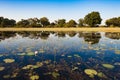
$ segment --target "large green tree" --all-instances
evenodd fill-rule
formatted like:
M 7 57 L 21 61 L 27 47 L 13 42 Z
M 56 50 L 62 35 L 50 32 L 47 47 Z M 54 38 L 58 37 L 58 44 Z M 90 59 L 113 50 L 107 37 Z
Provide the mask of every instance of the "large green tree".
M 101 22 L 102 20 L 99 12 L 92 12 L 88 14 L 84 17 L 84 21 L 86 25 L 93 27 L 98 26 L 100 23 L 101 25 Z
M 112 26 L 112 27 L 116 26 L 120 27 L 120 17 L 116 17 L 106 20 L 106 22 L 105 22 L 107 26 Z
M 60 27 L 64 27 L 66 23 L 66 20 L 64 19 L 59 19 L 57 22 L 57 26 Z
M 17 27 L 29 27 L 30 26 L 30 22 L 27 20 L 22 19 L 21 21 L 17 22 Z
M 78 27 L 83 27 L 84 25 L 84 18 L 83 20 L 82 18 L 78 20 L 79 24 L 78 22 Z
M 41 19 L 40 17 L 40 22 L 43 28 L 44 27 L 48 27 L 46 26 L 50 25 L 50 23 L 48 19 L 49 18 L 43 17 Z
M 77 24 L 76 21 L 71 19 L 70 21 L 66 23 L 66 27 L 76 27 Z

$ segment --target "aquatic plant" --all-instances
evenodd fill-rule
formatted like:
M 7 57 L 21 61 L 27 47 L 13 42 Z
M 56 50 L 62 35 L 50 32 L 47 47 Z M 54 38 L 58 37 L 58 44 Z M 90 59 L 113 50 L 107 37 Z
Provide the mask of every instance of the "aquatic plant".
M 72 56 L 70 55 L 66 56 L 69 58 L 72 58 Z
M 4 59 L 3 61 L 6 63 L 12 63 L 16 60 L 12 59 Z
M 2 77 L 6 79 L 10 78 L 10 75 L 5 75 Z
M 56 77 L 60 76 L 60 74 L 56 72 L 52 72 L 52 76 L 55 78 L 58 78 Z
M 76 57 L 80 58 L 82 56 L 77 55 L 79 54 L 74 54 L 74 57 Z
M 119 54 L 120 56 L 120 50 L 115 50 L 115 54 Z
M 24 70 L 28 69 L 31 69 L 33 65 L 29 65 L 25 66 L 21 69 L 26 69 Z
M 40 49 L 39 51 L 40 53 L 44 53 L 45 52 L 44 49 Z
M 25 55 L 30 56 L 34 56 L 36 54 L 33 52 L 29 52 Z
M 0 67 L 0 71 L 3 71 L 5 68 L 6 67 Z
M 25 53 L 20 53 L 17 55 L 21 56 L 25 56 L 27 54 Z
M 100 72 L 96 75 L 101 78 L 106 78 L 106 75 L 104 73 Z
M 88 76 L 89 74 L 89 77 L 93 78 L 96 74 L 97 76 L 97 71 L 93 69 L 85 69 L 84 71 Z
M 78 67 L 74 67 L 72 70 L 72 71 L 80 69 Z
M 39 80 L 39 75 L 32 75 L 31 77 L 30 75 L 30 80 Z
M 0 54 L 0 58 L 1 57 L 4 55 Z
M 109 69 L 113 69 L 115 67 L 113 65 L 109 64 L 102 64 L 102 66 Z

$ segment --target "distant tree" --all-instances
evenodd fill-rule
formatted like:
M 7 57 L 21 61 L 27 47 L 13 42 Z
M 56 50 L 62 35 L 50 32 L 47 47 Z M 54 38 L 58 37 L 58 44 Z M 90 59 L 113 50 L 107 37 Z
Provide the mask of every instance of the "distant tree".
M 79 24 L 78 22 L 78 27 L 83 27 L 84 25 L 84 18 L 83 20 L 82 18 L 78 20 Z
M 0 26 L 1 28 L 1 24 L 4 18 L 2 17 L 0 17 Z
M 87 24 L 89 26 L 94 27 L 99 26 L 97 25 L 101 24 L 101 22 L 102 20 L 99 12 L 93 12 L 89 13 L 88 15 L 86 15 L 84 19 L 86 25 Z
M 30 27 L 42 27 L 38 18 L 31 18 L 29 19 L 28 19 Z
M 27 20 L 22 19 L 22 20 L 17 23 L 17 27 L 29 27 L 30 22 Z
M 8 18 L 4 18 L 1 22 L 1 27 L 14 27 L 16 23 L 16 21 L 12 19 L 10 21 Z
M 42 26 L 43 27 L 47 27 L 49 24 L 50 26 L 50 24 L 49 20 L 45 17 L 41 18 L 40 17 L 40 22 Z
M 106 20 L 106 22 L 105 22 L 107 26 L 112 26 L 112 27 L 116 26 L 120 27 L 120 17 L 116 18 L 118 17 L 116 17 Z
M 66 20 L 64 19 L 59 19 L 57 22 L 57 26 L 60 27 L 64 27 L 66 23 Z
M 66 22 L 66 27 L 76 27 L 77 23 L 73 20 L 70 20 L 67 24 Z

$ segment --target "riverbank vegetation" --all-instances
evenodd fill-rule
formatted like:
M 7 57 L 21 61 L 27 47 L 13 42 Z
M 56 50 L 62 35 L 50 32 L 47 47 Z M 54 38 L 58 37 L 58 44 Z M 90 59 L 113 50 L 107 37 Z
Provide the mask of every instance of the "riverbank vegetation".
M 80 18 L 77 23 L 76 21 L 72 19 L 68 21 L 65 20 L 67 19 L 60 19 L 53 21 L 55 22 L 50 22 L 48 18 L 47 17 L 43 17 L 39 19 L 37 18 L 21 19 L 22 20 L 17 22 L 13 19 L 10 19 L 2 17 L 0 17 L 0 27 L 2 28 L 6 28 L 7 26 L 7 28 L 11 27 L 18 28 L 66 28 L 75 27 L 73 28 L 80 27 L 100 27 L 102 20 L 102 19 L 99 12 L 90 12 L 92 13 L 88 13 L 84 18 Z M 106 21 L 104 26 L 101 27 L 111 27 L 109 26 L 116 27 L 114 26 L 120 27 L 120 17 L 116 17 L 118 18 L 113 18 L 106 20 Z

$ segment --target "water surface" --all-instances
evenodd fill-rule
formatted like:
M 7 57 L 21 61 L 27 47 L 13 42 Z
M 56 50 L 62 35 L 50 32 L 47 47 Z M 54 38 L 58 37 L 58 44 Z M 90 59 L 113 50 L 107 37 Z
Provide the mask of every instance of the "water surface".
M 120 80 L 120 33 L 106 32 L 54 32 L 48 32 L 41 31 L 37 32 L 0 32 L 0 79 L 3 80 L 54 80 Z M 5 61 L 7 59 L 9 59 L 9 61 Z

